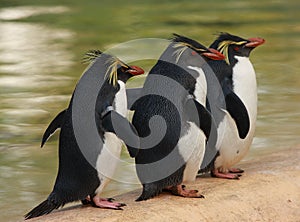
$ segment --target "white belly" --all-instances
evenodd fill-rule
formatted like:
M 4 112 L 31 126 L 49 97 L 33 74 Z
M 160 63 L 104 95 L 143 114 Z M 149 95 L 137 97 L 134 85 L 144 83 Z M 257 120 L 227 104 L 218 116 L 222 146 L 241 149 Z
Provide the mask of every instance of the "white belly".
M 123 142 L 113 133 L 107 132 L 104 135 L 104 143 L 101 152 L 98 156 L 96 167 L 98 172 L 98 176 L 100 180 L 100 185 L 95 192 L 98 196 L 102 192 L 104 188 L 109 182 L 113 177 L 116 169 L 120 161 L 120 156 Z M 114 104 L 113 104 L 115 111 L 122 115 L 122 116 L 127 117 L 128 112 L 127 107 L 127 99 L 125 86 L 124 82 L 118 80 L 118 82 L 120 89 L 115 96 Z
M 179 151 L 181 155 L 184 159 L 186 165 L 183 176 L 183 182 L 194 181 L 201 164 L 204 156 L 205 148 L 206 138 L 204 134 L 194 123 L 190 123 L 190 127 L 188 133 L 182 137 L 180 139 L 178 143 Z
M 223 121 L 220 124 L 218 130 L 218 135 L 221 135 L 218 139 L 218 144 L 220 154 L 217 158 L 215 162 L 215 168 L 218 168 L 222 172 L 227 172 L 229 168 L 238 163 L 247 153 L 249 149 L 253 139 L 254 132 L 254 128 L 252 124 L 250 124 L 250 130 L 248 134 L 245 139 L 240 139 L 238 132 L 235 122 L 231 117 L 227 111 Z
M 255 72 L 249 58 L 236 56 L 234 57 L 239 61 L 233 68 L 233 90 L 241 100 L 245 106 L 247 110 L 249 116 L 250 124 L 250 128 L 248 133 L 245 139 L 240 139 L 236 125 L 234 121 L 231 117 L 227 111 L 225 111 L 226 114 L 223 121 L 220 124 L 218 128 L 218 140 L 217 147 L 219 147 L 220 156 L 216 159 L 215 164 L 215 168 L 219 168 L 220 172 L 227 172 L 228 168 L 239 162 L 247 153 L 251 145 L 254 135 L 256 122 L 257 112 L 257 92 L 256 77 Z
M 106 132 L 104 135 L 105 138 L 103 147 L 101 152 L 98 156 L 96 167 L 98 172 L 98 176 L 100 180 L 100 186 L 96 189 L 95 193 L 99 195 L 107 184 L 113 177 L 116 169 L 120 161 L 120 157 L 122 146 L 122 140 L 119 139 L 114 133 Z

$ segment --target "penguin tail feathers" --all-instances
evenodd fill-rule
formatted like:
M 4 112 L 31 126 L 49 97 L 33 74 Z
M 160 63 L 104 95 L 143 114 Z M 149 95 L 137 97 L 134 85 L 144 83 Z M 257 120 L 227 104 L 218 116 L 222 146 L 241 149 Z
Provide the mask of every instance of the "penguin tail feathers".
M 25 220 L 30 219 L 36 217 L 37 217 L 48 214 L 54 210 L 54 209 L 58 209 L 63 204 L 56 204 L 52 202 L 48 199 L 44 201 L 37 206 L 25 215 L 24 214 Z

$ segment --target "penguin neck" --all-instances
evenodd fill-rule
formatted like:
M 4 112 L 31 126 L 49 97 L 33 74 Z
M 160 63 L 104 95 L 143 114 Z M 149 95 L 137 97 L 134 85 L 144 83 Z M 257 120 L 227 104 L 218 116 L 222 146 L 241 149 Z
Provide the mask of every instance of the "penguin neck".
M 117 112 L 122 115 L 122 116 L 127 117 L 127 100 L 125 84 L 123 81 L 119 80 L 118 81 L 119 87 L 119 91 L 116 93 L 114 101 L 113 106 L 116 112 Z
M 189 65 L 191 66 L 187 66 L 187 68 L 195 71 L 199 74 L 197 78 L 196 77 L 196 81 L 194 95 L 196 99 L 201 105 L 205 106 L 206 102 L 207 88 L 207 84 L 205 76 L 203 69 L 199 67 L 193 66 Z
M 248 57 L 234 56 L 234 57 L 237 61 L 233 67 L 232 82 L 233 80 L 233 90 L 243 102 L 247 110 L 249 115 L 252 122 L 255 121 L 257 113 L 257 90 L 256 75 L 253 67 Z

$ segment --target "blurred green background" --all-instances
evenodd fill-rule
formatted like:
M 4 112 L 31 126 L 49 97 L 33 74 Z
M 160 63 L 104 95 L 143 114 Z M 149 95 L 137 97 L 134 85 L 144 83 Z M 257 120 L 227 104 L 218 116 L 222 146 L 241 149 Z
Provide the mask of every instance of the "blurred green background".
M 246 38 L 253 37 L 263 37 L 267 42 L 253 51 L 251 58 L 257 73 L 259 106 L 256 135 L 250 152 L 246 159 L 256 158 L 281 149 L 288 149 L 299 143 L 300 123 L 300 70 L 299 61 L 300 39 L 300 17 L 299 12 L 300 4 L 299 0 L 271 1 L 252 0 L 248 1 L 163 1 L 125 1 L 90 0 L 86 1 L 72 0 L 0 0 L 0 171 L 0 209 L 1 221 L 13 221 L 22 220 L 22 215 L 46 198 L 52 189 L 57 170 L 57 134 L 51 138 L 43 149 L 39 149 L 41 137 L 48 124 L 57 113 L 66 107 L 76 83 L 86 67 L 80 61 L 84 53 L 90 49 L 106 50 L 120 43 L 141 38 L 170 38 L 172 33 L 182 34 L 195 39 L 208 46 L 213 40 L 217 32 L 226 31 Z M 133 169 L 125 164 L 118 169 L 119 178 L 132 178 L 132 184 L 115 181 L 108 187 L 104 196 L 112 196 L 138 187 Z M 136 62 L 148 72 L 154 63 L 154 59 Z M 143 77 L 130 82 L 129 86 L 142 85 Z M 122 158 L 129 161 L 125 149 Z

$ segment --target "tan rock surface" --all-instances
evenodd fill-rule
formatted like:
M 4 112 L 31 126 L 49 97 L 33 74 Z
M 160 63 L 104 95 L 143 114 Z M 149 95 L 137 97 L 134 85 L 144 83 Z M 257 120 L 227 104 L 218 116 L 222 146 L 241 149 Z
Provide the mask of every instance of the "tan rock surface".
M 246 171 L 240 180 L 226 180 L 207 177 L 203 178 L 199 178 L 193 183 L 186 186 L 190 188 L 200 189 L 205 196 L 205 199 L 190 199 L 170 195 L 166 193 L 147 201 L 139 202 L 134 201 L 139 195 L 141 190 L 133 191 L 116 197 L 117 202 L 124 202 L 128 205 L 121 211 L 94 208 L 89 206 L 83 206 L 79 205 L 65 208 L 51 213 L 51 214 L 30 220 L 30 222 L 47 222 L 58 221 L 65 222 L 88 221 L 114 222 L 121 221 L 209 221 L 300 221 L 300 146 L 282 151 L 280 151 L 244 162 L 238 165 Z

